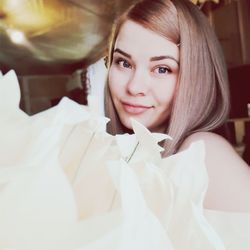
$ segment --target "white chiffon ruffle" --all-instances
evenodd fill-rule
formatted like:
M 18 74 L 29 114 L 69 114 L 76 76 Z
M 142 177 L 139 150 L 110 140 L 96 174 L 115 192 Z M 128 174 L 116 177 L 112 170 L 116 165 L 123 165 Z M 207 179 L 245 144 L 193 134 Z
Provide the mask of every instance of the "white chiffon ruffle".
M 161 134 L 153 134 L 136 121 L 132 121 L 135 134 L 111 136 L 104 131 L 108 119 L 97 115 L 95 100 L 91 101 L 90 107 L 81 106 L 65 97 L 56 107 L 32 116 L 28 116 L 18 108 L 20 100 L 20 91 L 15 73 L 11 71 L 0 79 L 0 192 L 0 249 L 31 250 L 98 250 L 126 249 L 147 250 L 210 250 L 235 249 L 243 250 L 250 249 L 249 234 L 250 214 L 236 214 L 204 210 L 202 205 L 208 183 L 208 179 L 204 162 L 204 147 L 202 142 L 195 143 L 187 150 L 162 160 L 160 153 L 161 149 L 158 142 L 169 137 Z

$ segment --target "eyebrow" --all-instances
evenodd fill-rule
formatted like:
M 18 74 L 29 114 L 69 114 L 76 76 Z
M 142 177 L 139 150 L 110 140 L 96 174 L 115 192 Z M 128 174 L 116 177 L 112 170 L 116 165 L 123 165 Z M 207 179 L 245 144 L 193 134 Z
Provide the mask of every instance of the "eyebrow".
M 158 61 L 166 59 L 170 59 L 174 61 L 179 65 L 179 61 L 174 58 L 174 57 L 168 55 L 164 55 L 162 56 L 155 56 L 150 58 L 150 61 Z M 117 47 L 114 51 L 114 53 L 117 52 L 125 56 L 126 57 L 131 59 L 132 57 L 131 55 L 125 52 L 118 48 Z
M 114 51 L 114 53 L 117 52 L 125 56 L 126 57 L 131 59 L 132 57 L 132 56 L 118 48 L 117 47 Z
M 175 61 L 177 64 L 178 65 L 179 65 L 179 61 L 177 61 L 174 57 L 167 55 L 163 55 L 165 56 L 157 56 L 150 58 L 150 61 L 157 61 L 161 60 L 168 59 Z

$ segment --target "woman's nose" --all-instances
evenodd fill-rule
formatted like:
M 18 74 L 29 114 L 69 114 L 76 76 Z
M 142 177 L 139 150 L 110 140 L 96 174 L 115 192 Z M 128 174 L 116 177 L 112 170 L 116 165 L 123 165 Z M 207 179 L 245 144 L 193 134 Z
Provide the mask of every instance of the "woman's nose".
M 149 77 L 146 72 L 145 72 L 141 70 L 135 70 L 128 82 L 127 85 L 127 90 L 130 95 L 146 95 L 149 89 Z

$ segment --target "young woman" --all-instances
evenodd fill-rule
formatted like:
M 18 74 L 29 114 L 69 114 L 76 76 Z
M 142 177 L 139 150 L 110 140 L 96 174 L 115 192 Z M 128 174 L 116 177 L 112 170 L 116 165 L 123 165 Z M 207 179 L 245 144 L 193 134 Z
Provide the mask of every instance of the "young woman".
M 130 117 L 137 120 L 153 132 L 160 132 L 169 134 L 174 140 L 165 142 L 163 156 L 169 156 L 186 148 L 194 141 L 203 140 L 206 148 L 206 162 L 210 184 L 207 192 L 204 207 L 222 210 L 244 212 L 250 211 L 250 170 L 247 165 L 237 154 L 228 142 L 221 137 L 209 131 L 213 130 L 225 122 L 229 108 L 229 96 L 227 76 L 227 72 L 220 46 L 216 37 L 206 18 L 199 9 L 188 0 L 145 0 L 137 3 L 119 18 L 114 28 L 109 52 L 108 63 L 109 73 L 105 99 L 106 115 L 112 119 L 107 131 L 112 134 L 123 133 L 131 129 Z
M 174 140 L 164 145 L 166 159 L 149 159 L 142 150 L 130 161 L 123 153 L 123 146 L 130 142 L 125 135 L 120 144 L 114 136 L 107 135 L 105 131 L 100 131 L 104 121 L 77 104 L 65 99 L 55 108 L 34 116 L 25 115 L 18 107 L 20 93 L 17 78 L 13 71 L 0 79 L 0 103 L 1 111 L 0 128 L 0 249 L 37 249 L 38 244 L 41 249 L 76 249 L 109 250 L 113 249 L 160 250 L 250 250 L 249 226 L 250 222 L 250 213 L 238 213 L 250 211 L 250 170 L 225 140 L 209 131 L 223 123 L 227 116 L 228 108 L 228 95 L 226 71 L 218 43 L 204 16 L 187 0 L 145 0 L 135 5 L 118 20 L 110 48 L 108 81 L 106 100 L 107 113 L 111 120 L 109 132 L 116 133 L 126 132 L 131 129 L 130 117 L 133 117 L 152 131 L 170 134 Z M 209 183 L 204 205 L 202 204 L 207 184 L 207 176 L 204 167 L 203 150 L 198 142 L 184 152 L 171 156 L 185 149 L 194 141 L 204 140 Z M 159 152 L 150 143 L 143 149 Z

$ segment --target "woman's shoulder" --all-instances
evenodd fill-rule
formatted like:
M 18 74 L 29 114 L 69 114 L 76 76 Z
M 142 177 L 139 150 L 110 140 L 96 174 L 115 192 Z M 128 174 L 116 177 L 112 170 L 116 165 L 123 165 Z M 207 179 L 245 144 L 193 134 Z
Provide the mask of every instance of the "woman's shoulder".
M 202 140 L 207 146 L 210 145 L 218 145 L 218 143 L 222 146 L 228 147 L 232 148 L 232 147 L 227 140 L 223 137 L 215 133 L 211 132 L 196 132 L 185 138 L 185 139 L 181 146 L 181 148 L 189 146 L 192 143 L 196 141 Z
M 204 205 L 208 208 L 222 210 L 244 212 L 250 212 L 250 167 L 242 159 L 227 140 L 221 136 L 210 132 L 197 132 L 187 137 L 181 145 L 180 150 L 181 151 L 189 147 L 193 142 L 203 140 L 205 147 L 205 162 L 209 178 L 209 185 Z
M 232 145 L 223 137 L 217 134 L 210 132 L 196 132 L 186 137 L 180 147 L 180 151 L 181 151 L 187 148 L 194 142 L 199 141 L 203 141 L 204 145 L 205 145 L 206 155 L 211 156 L 211 161 L 214 160 L 219 160 L 220 158 L 222 161 L 225 156 L 228 159 L 233 157 L 235 161 L 239 161 L 243 164 L 246 164 L 236 152 Z

